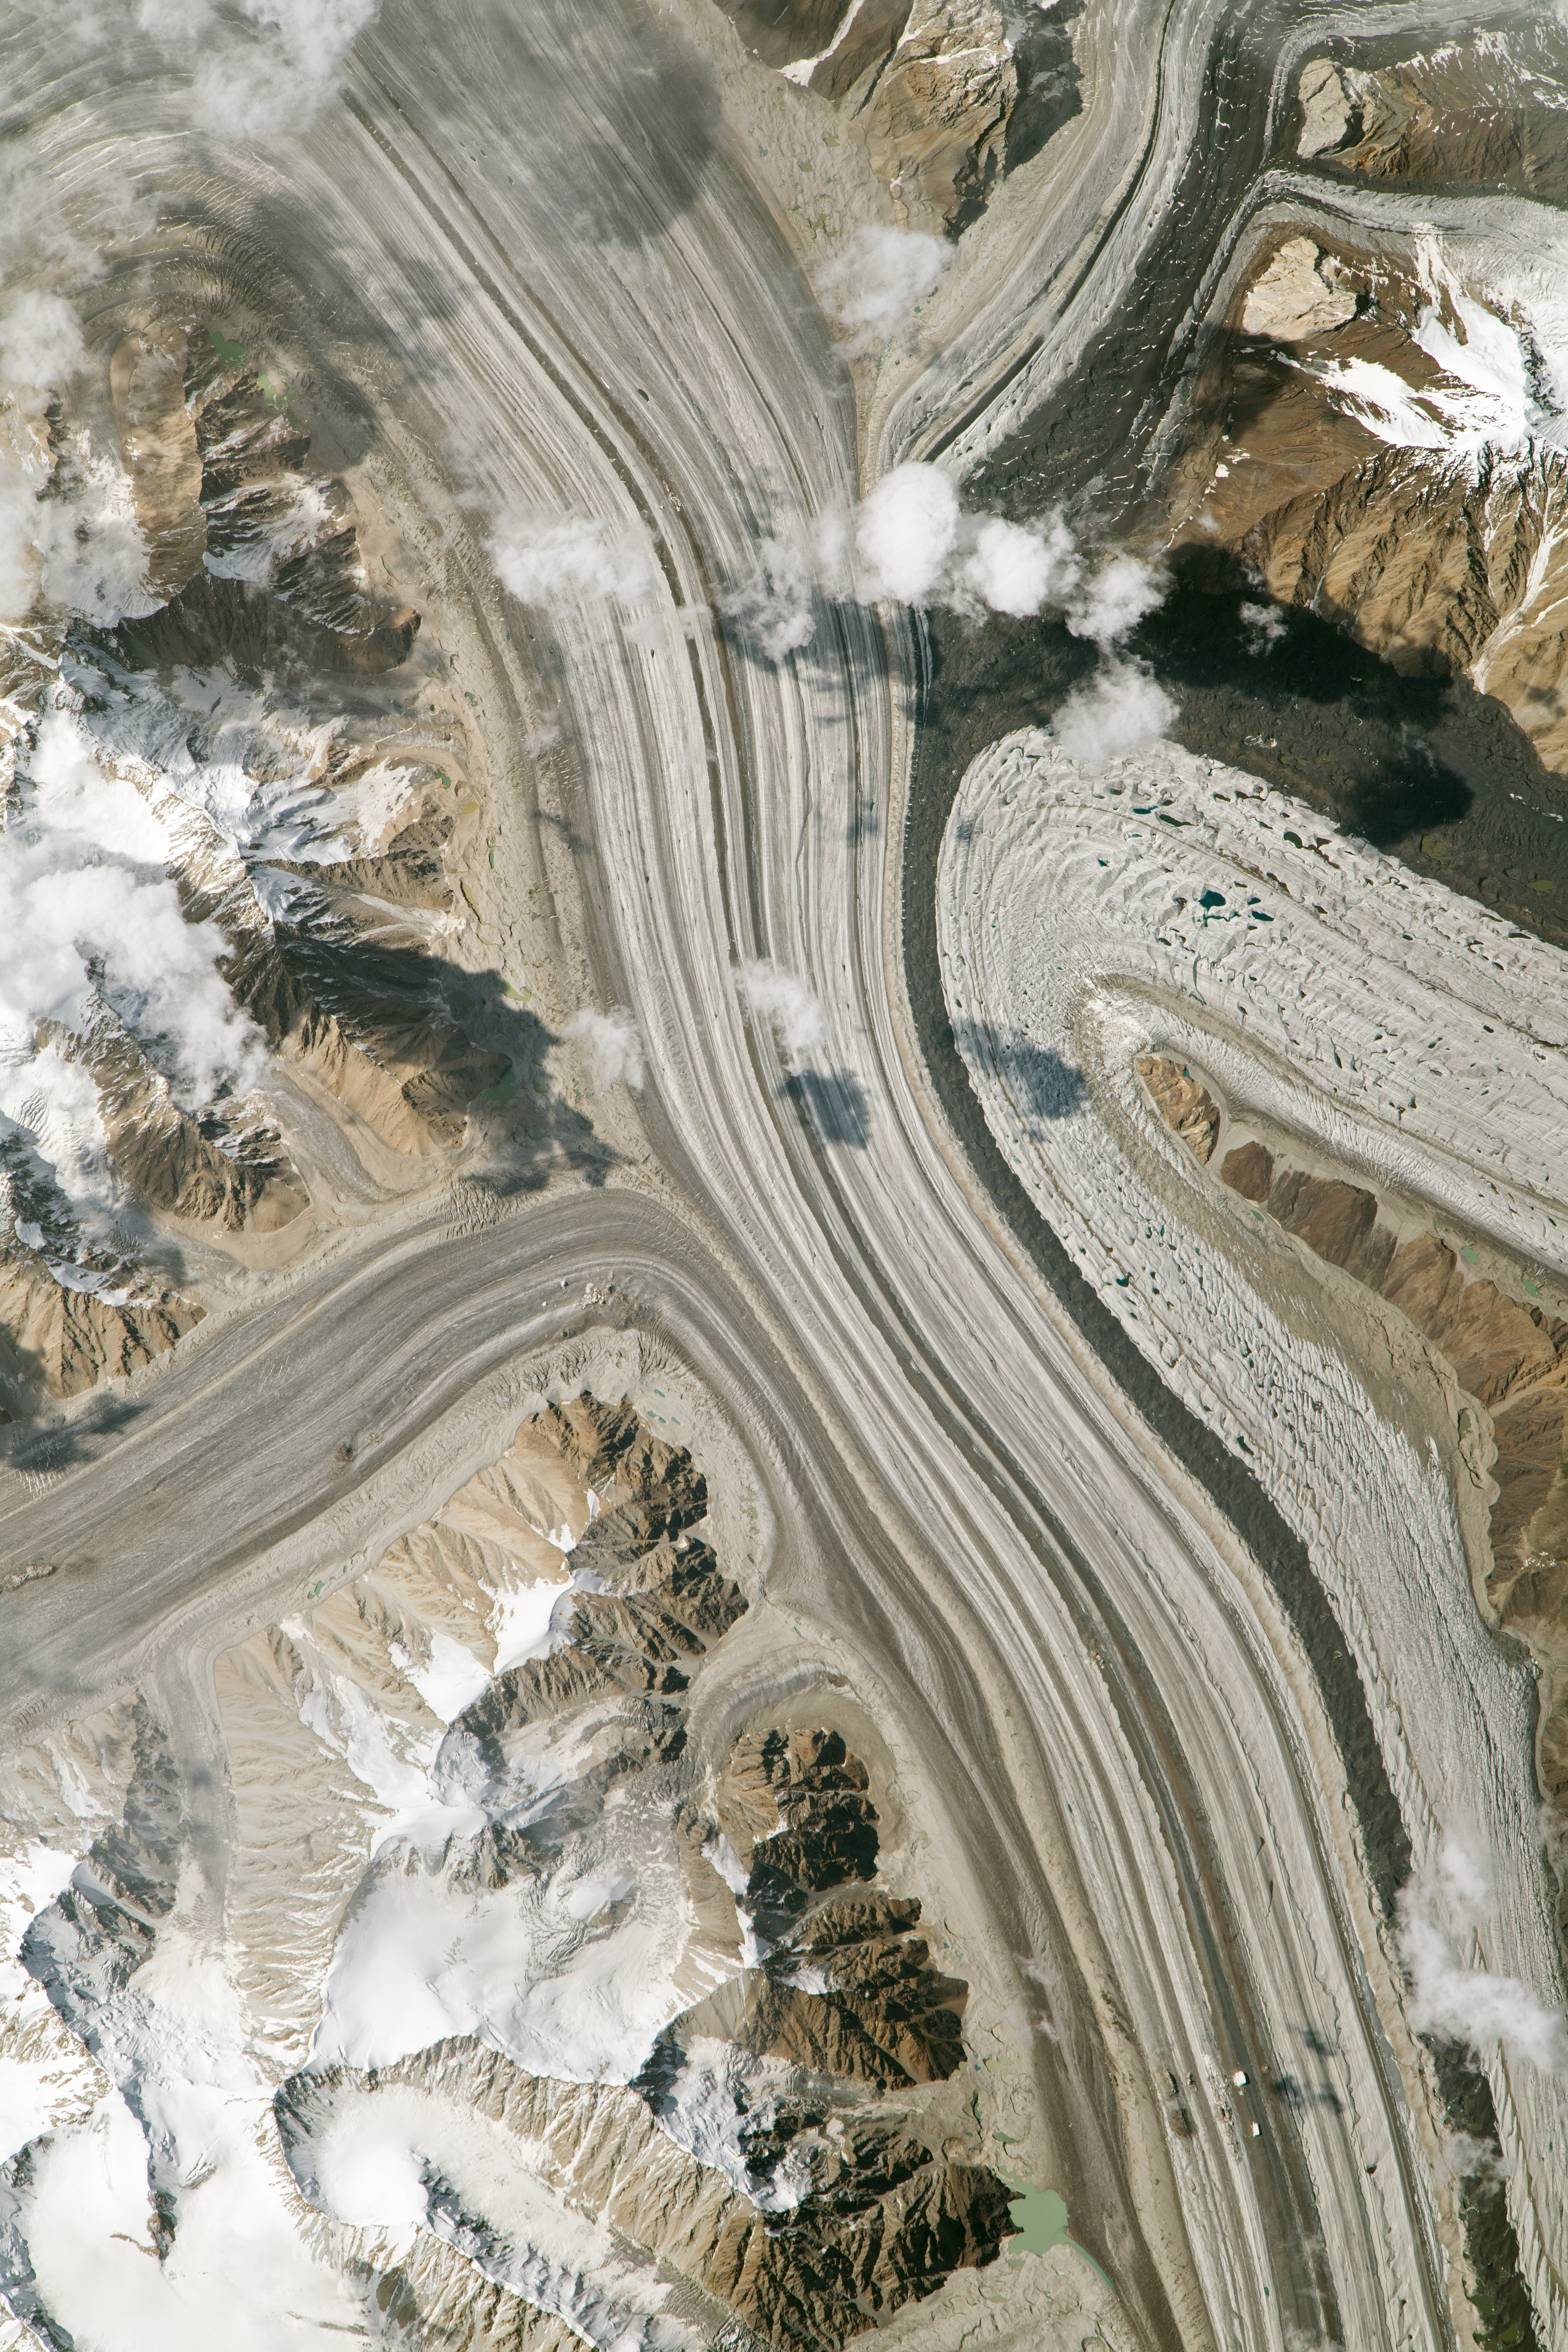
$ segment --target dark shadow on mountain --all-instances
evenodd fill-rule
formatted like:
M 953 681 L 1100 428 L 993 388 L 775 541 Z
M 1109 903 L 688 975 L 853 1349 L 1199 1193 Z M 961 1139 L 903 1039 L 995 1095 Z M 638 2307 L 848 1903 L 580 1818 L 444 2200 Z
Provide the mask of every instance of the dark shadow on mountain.
M 869 1140 L 869 1117 L 867 1097 L 861 1083 L 852 1072 L 840 1070 L 829 1073 L 805 1071 L 788 1077 L 781 1089 L 826 1142 L 863 1150 Z
M 26 1476 L 52 1476 L 96 1459 L 134 1423 L 141 1412 L 141 1400 L 126 1397 L 110 1387 L 100 1390 L 67 1426 L 41 1432 L 18 1412 L 8 1428 L 0 1429 L 10 1467 Z
M 1173 559 L 1173 585 L 1163 604 L 1133 633 L 1128 650 L 1147 660 L 1182 709 L 1173 732 L 1191 748 L 1226 758 L 1323 805 L 1342 826 L 1384 848 L 1468 815 L 1475 791 L 1446 744 L 1455 719 L 1455 682 L 1445 677 L 1405 674 L 1308 609 L 1270 604 L 1235 559 L 1206 549 L 1183 549 Z
M 364 1056 L 358 1071 L 349 1063 L 343 1093 L 352 1105 L 357 1086 L 380 1084 L 377 1108 L 383 1142 L 401 1124 L 410 1150 L 430 1155 L 428 1165 L 480 1134 L 486 1150 L 480 1165 L 464 1171 L 467 1183 L 505 1200 L 538 1192 L 565 1172 L 599 1187 L 622 1157 L 597 1134 L 590 1111 L 566 1097 L 546 1062 L 559 1037 L 510 993 L 504 975 L 493 967 L 466 973 L 422 953 L 279 927 L 271 942 L 227 961 L 231 986 L 268 1035 L 284 1076 L 300 1045 L 324 1049 L 339 1062 L 345 1046 Z M 10 1462 L 24 1474 L 58 1474 L 94 1460 L 138 1408 L 105 1381 L 64 1427 L 39 1430 L 37 1416 L 60 1408 L 43 1390 L 35 1365 L 24 1360 L 4 1391 L 14 1422 L 4 1432 Z M 186 1254 L 176 1240 L 138 1211 L 121 1221 L 139 1235 L 133 1261 L 178 1291 Z
M 579 1171 L 591 1184 L 601 1184 L 620 1156 L 598 1137 L 590 1111 L 566 1097 L 547 1065 L 547 1055 L 562 1040 L 512 992 L 505 975 L 493 966 L 468 972 L 419 951 L 294 937 L 280 943 L 291 975 L 309 983 L 312 999 L 331 1013 L 347 1036 L 379 1061 L 392 1050 L 409 1057 L 411 1074 L 403 1089 L 412 1108 L 446 1148 L 456 1148 L 468 1121 L 482 1129 L 491 1147 L 491 1160 L 467 1178 L 505 1198 L 539 1190 L 563 1171 Z
M 238 678 L 256 685 L 281 671 L 301 673 L 318 681 L 325 677 L 373 678 L 400 666 L 409 656 L 420 620 L 410 608 L 361 594 L 360 625 L 333 625 L 345 602 L 322 578 L 337 543 L 331 542 L 281 567 L 268 584 L 216 577 L 204 569 L 166 605 L 144 619 L 125 621 L 112 633 L 81 632 L 83 642 L 98 646 L 118 667 L 140 672 L 185 667 L 200 670 L 226 662 Z
M 1024 28 L 1013 42 L 1013 56 L 1018 80 L 1018 96 L 1005 128 L 1003 176 L 1032 160 L 1065 124 L 1082 110 L 1079 71 L 1073 48 L 1072 25 L 1083 13 L 1084 0 L 1062 0 L 1047 13 L 1036 13 L 1024 20 Z

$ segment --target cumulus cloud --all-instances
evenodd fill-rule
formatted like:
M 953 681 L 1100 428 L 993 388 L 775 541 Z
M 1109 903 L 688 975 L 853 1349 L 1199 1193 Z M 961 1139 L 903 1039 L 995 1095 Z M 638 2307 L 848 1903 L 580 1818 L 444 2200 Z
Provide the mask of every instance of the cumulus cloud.
M 1500 2178 L 1501 2169 L 1500 2149 L 1496 2140 L 1483 2141 L 1462 2130 L 1456 2130 L 1446 2137 L 1441 2151 L 1443 2164 L 1454 2179 L 1469 2181 L 1490 2182 Z
M 1114 555 L 1087 579 L 1067 612 L 1068 625 L 1073 633 L 1107 647 L 1119 642 L 1163 602 L 1166 584 L 1157 569 L 1130 554 Z
M 1554 2074 L 1568 2064 L 1568 2029 L 1562 2012 L 1546 2007 L 1525 1981 L 1470 1966 L 1457 1954 L 1468 1948 L 1492 1902 L 1491 1856 L 1473 1826 L 1460 1825 L 1447 1831 L 1436 1853 L 1409 1884 L 1400 1899 L 1400 1951 L 1412 1982 L 1407 2013 L 1415 2029 L 1464 2042 L 1480 2053 L 1501 2044 L 1510 2056 Z
M 1020 618 L 1054 611 L 1078 634 L 1111 647 L 1162 601 L 1165 583 L 1156 569 L 1128 554 L 1114 555 L 1095 567 L 1058 512 L 1022 524 L 985 511 L 965 512 L 952 478 L 934 465 L 911 460 L 893 468 L 849 514 L 829 512 L 763 541 L 752 573 L 728 598 L 728 611 L 767 655 L 777 660 L 809 645 L 816 629 L 815 602 L 819 596 L 938 605 L 976 617 L 991 611 Z
M 133 509 L 130 480 L 117 457 L 97 457 L 86 434 L 73 436 L 52 466 L 47 455 L 22 454 L 0 442 L 0 622 L 24 620 L 40 597 L 55 613 L 87 618 L 105 626 L 154 611 L 160 600 L 146 588 L 146 544 Z
M 583 1007 L 565 1023 L 563 1034 L 582 1045 L 595 1082 L 603 1087 L 622 1083 L 639 1089 L 645 1079 L 645 1058 L 641 1035 L 628 1007 L 613 1007 L 607 1013 Z
M 164 864 L 170 847 L 163 825 L 132 782 L 101 768 L 81 723 L 68 710 L 54 708 L 41 720 L 36 748 L 24 763 L 21 809 L 5 828 L 0 887 L 0 1129 L 28 1148 L 85 1220 L 107 1215 L 116 1197 L 95 1087 L 68 1043 L 119 1023 L 132 1033 L 184 1105 L 196 1108 L 226 1088 L 253 1086 L 265 1068 L 261 1034 L 234 999 L 218 966 L 227 946 L 216 924 L 187 922 Z
M 19 129 L 11 132 L 0 149 L 0 216 L 7 228 L 0 261 L 7 282 L 41 274 L 92 276 L 103 268 L 105 248 L 123 236 L 143 234 L 157 218 L 154 200 L 131 179 L 118 146 L 93 152 L 78 141 L 58 149 Z M 68 43 L 72 30 L 64 23 L 56 27 L 57 43 Z
M 897 601 L 923 605 L 945 580 L 959 539 L 960 507 L 957 490 L 950 477 L 936 466 L 910 462 L 893 469 L 879 482 L 857 511 L 854 532 L 858 592 L 863 602 Z
M 1051 721 L 1049 730 L 1058 748 L 1089 773 L 1145 750 L 1165 734 L 1178 713 L 1174 703 L 1142 664 L 1112 658 L 1089 680 L 1069 694 Z
M 84 364 L 86 348 L 75 310 L 60 293 L 28 289 L 10 296 L 0 310 L 0 390 L 27 409 L 35 409 Z
M 934 291 L 952 258 L 952 247 L 936 236 L 884 226 L 862 227 L 843 251 L 819 274 L 818 289 L 826 315 L 849 331 L 851 353 L 866 352 L 881 346 L 918 303 Z
M 1068 594 L 1081 574 L 1081 565 L 1072 535 L 1059 516 L 1052 516 L 1037 525 L 1021 526 L 994 516 L 983 520 L 974 533 L 973 548 L 962 565 L 958 582 L 980 607 L 1016 617 L 1032 616 Z
M 562 602 L 601 602 L 610 599 L 627 604 L 638 602 L 653 588 L 653 558 L 643 533 L 631 530 L 614 535 L 610 526 L 599 519 L 515 507 L 503 517 L 491 540 L 492 557 L 501 583 L 521 603 L 545 605 Z
M 805 982 L 771 961 L 749 961 L 740 965 L 736 980 L 753 1018 L 769 1024 L 792 1071 L 800 1069 L 807 1055 L 824 1041 L 825 1024 L 821 1004 Z
M 823 568 L 821 551 L 807 532 L 794 540 L 770 536 L 760 542 L 752 574 L 736 587 L 726 601 L 726 610 L 772 660 L 780 661 L 809 644 L 815 633 L 814 594 Z
M 213 5 L 213 0 L 138 0 L 137 24 L 172 63 L 196 60 L 191 88 L 191 117 L 195 127 L 223 137 L 271 140 L 307 127 L 335 89 L 342 68 L 354 39 L 374 19 L 380 0 L 237 0 L 234 7 Z
M 1256 656 L 1267 654 L 1288 632 L 1288 622 L 1279 607 L 1257 603 L 1245 603 L 1238 608 L 1238 616 L 1246 628 L 1248 652 Z
M 110 1160 L 97 1087 L 89 1071 L 51 1041 L 35 1050 L 33 1036 L 15 1026 L 16 987 L 9 978 L 0 997 L 0 1143 L 20 1144 L 43 1168 L 91 1231 L 105 1223 L 119 1191 Z M 0 913 L 8 919 L 7 892 L 0 886 Z M 24 954 L 29 944 L 25 939 L 17 944 Z
M 146 551 L 132 506 L 130 480 L 117 457 L 98 457 L 85 430 L 67 435 L 59 450 L 52 449 L 41 416 L 50 399 L 84 363 L 87 352 L 75 310 L 62 295 L 33 289 L 12 294 L 0 307 L 0 397 L 7 405 L 5 432 L 0 432 L 0 622 L 23 620 L 40 596 L 57 612 L 113 625 L 128 614 L 151 612 L 156 601 L 145 593 Z
M 59 464 L 50 491 L 37 499 L 32 515 L 39 560 L 39 583 L 46 602 L 58 610 L 112 628 L 123 618 L 142 615 L 157 609 L 160 600 L 147 586 L 147 550 L 133 508 L 130 480 L 117 457 L 95 456 L 85 436 Z

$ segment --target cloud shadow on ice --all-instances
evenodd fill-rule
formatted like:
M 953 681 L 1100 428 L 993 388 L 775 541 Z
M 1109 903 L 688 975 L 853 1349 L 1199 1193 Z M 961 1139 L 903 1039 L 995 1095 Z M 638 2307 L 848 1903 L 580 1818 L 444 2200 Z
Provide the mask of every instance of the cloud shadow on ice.
M 869 1112 L 866 1093 L 858 1078 L 851 1072 L 841 1070 L 829 1073 L 804 1071 L 787 1078 L 780 1092 L 795 1103 L 803 1116 L 827 1142 L 863 1150 L 869 1140 Z
M 1054 1122 L 1075 1113 L 1088 1100 L 1088 1090 L 1081 1073 L 1051 1047 L 1041 1045 L 1016 1032 L 996 1033 L 973 1021 L 961 1021 L 954 1025 L 954 1039 L 966 1060 L 993 1063 L 1012 1100 L 1032 1125 Z
M 484 9 L 465 37 L 442 45 L 420 93 L 441 127 L 467 146 L 482 138 L 487 169 L 521 190 L 536 227 L 570 242 L 607 247 L 650 244 L 696 203 L 714 152 L 721 110 L 718 90 L 705 60 L 673 27 L 611 1 L 586 15 L 559 0 L 539 0 L 529 10 Z M 428 26 L 407 6 L 381 19 L 380 37 L 409 58 L 428 53 Z M 514 93 L 527 91 L 526 123 L 515 112 Z

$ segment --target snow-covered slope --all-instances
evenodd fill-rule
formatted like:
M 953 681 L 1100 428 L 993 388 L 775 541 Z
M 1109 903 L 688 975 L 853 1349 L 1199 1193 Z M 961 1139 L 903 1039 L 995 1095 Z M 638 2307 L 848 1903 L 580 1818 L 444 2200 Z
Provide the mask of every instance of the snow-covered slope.
M 491 2342 L 528 2308 L 605 2349 L 842 2337 L 996 2253 L 1010 2227 L 1008 2189 L 976 2156 L 961 2021 L 967 1988 L 931 1962 L 915 1902 L 879 1886 L 881 1766 L 868 1769 L 829 1721 L 830 1692 L 719 1696 L 717 1728 L 699 1734 L 690 1698 L 710 1656 L 762 1596 L 766 1542 L 755 1517 L 710 1504 L 704 1473 L 635 1410 L 581 1391 L 529 1416 L 504 1449 L 358 1576 L 221 1652 L 213 1665 L 207 1763 L 145 1697 L 27 1754 L 6 1817 L 14 1849 L 4 1867 L 16 2006 L 0 2020 L 0 2284 L 22 2319 L 109 2352 L 129 2310 L 137 2342 L 315 2345 L 395 2306 L 418 2342 Z M 739 1539 L 733 1575 L 710 1542 L 720 1522 Z

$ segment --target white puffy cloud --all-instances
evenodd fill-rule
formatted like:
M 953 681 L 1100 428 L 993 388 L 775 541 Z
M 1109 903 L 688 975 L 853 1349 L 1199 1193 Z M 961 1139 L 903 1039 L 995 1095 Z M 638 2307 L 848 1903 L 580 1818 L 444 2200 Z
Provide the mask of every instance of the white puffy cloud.
M 80 368 L 86 359 L 86 348 L 74 307 L 61 295 L 45 290 L 26 289 L 10 295 L 0 310 L 0 390 L 28 409 L 36 408 Z
M 818 289 L 826 315 L 851 332 L 851 353 L 867 352 L 883 344 L 915 306 L 934 290 L 952 258 L 952 248 L 940 237 L 886 226 L 862 227 L 846 247 L 819 273 Z
M 57 477 L 61 495 L 38 499 L 32 516 L 40 561 L 39 582 L 45 600 L 58 610 L 111 628 L 125 617 L 155 611 L 160 600 L 147 587 L 147 554 L 144 537 L 134 512 L 129 478 L 117 457 L 94 457 L 84 437 L 74 462 L 62 463 Z
M 1081 562 L 1070 531 L 1058 515 L 1033 526 L 1021 526 L 994 516 L 983 520 L 975 533 L 973 549 L 960 568 L 959 583 L 978 606 L 1016 617 L 1026 617 L 1064 600 L 1075 589 L 1081 575 Z
M 1157 570 L 1132 555 L 1118 553 L 1089 578 L 1067 612 L 1068 625 L 1074 634 L 1107 647 L 1119 642 L 1162 603 L 1166 587 Z
M 559 603 L 615 601 L 633 604 L 650 593 L 654 578 L 651 552 L 642 533 L 628 530 L 616 534 L 600 519 L 516 507 L 504 515 L 492 538 L 491 550 L 498 575 L 508 591 L 524 604 L 549 605 Z
M 582 1045 L 595 1082 L 603 1087 L 622 1083 L 636 1089 L 643 1085 L 645 1075 L 645 1058 L 641 1035 L 628 1007 L 615 1007 L 606 1013 L 583 1007 L 565 1023 L 563 1034 Z
M 130 481 L 117 456 L 96 456 L 87 432 L 69 434 L 58 456 L 52 453 L 40 417 L 49 400 L 86 362 L 86 349 L 75 309 L 58 293 L 31 289 L 11 294 L 0 307 L 0 396 L 12 404 L 0 440 L 0 623 L 26 619 L 40 596 L 54 611 L 112 625 L 128 614 L 151 612 L 157 601 L 146 593 L 146 546 L 133 510 Z
M 194 61 L 190 115 L 195 127 L 222 137 L 272 140 L 306 128 L 333 92 L 349 48 L 377 14 L 379 0 L 237 0 L 234 7 L 218 7 L 210 0 L 138 0 L 137 23 L 173 65 Z
M 1050 731 L 1059 749 L 1089 773 L 1145 749 L 1166 732 L 1177 715 L 1176 706 L 1142 665 L 1111 658 L 1092 677 L 1069 694 L 1050 722 Z
M 1245 603 L 1238 609 L 1238 616 L 1246 628 L 1248 652 L 1254 655 L 1266 655 L 1288 632 L 1288 624 L 1283 613 L 1278 606 L 1256 603 Z
M 814 599 L 818 595 L 946 607 L 976 617 L 988 611 L 1023 618 L 1048 611 L 1061 614 L 1074 632 L 1110 648 L 1160 603 L 1165 588 L 1159 572 L 1136 557 L 1120 553 L 1093 570 L 1058 512 L 1024 523 L 986 512 L 965 512 L 953 479 L 938 466 L 911 460 L 892 469 L 848 515 L 830 512 L 762 541 L 752 572 L 727 600 L 730 613 L 770 657 L 779 660 L 808 645 L 815 632 Z
M 1456 2130 L 1446 2136 L 1441 2151 L 1442 2163 L 1456 2179 L 1489 2181 L 1498 2178 L 1500 2171 L 1500 2147 L 1495 2140 L 1483 2141 L 1462 2130 Z
M 255 1085 L 265 1067 L 260 1033 L 236 1003 L 217 965 L 227 946 L 215 924 L 187 922 L 163 864 L 170 848 L 163 825 L 131 782 L 99 766 L 89 740 L 73 713 L 58 709 L 47 712 L 24 773 L 22 808 L 0 836 L 0 1125 L 27 1143 L 81 1215 L 89 1222 L 109 1213 L 115 1197 L 95 1088 L 88 1073 L 50 1032 L 76 1037 L 102 1024 L 107 1007 L 141 1042 L 179 1100 L 195 1108 L 226 1087 Z
M 749 961 L 740 965 L 736 980 L 753 1018 L 769 1023 L 791 1068 L 798 1070 L 810 1052 L 825 1039 L 825 1024 L 821 1004 L 805 982 L 771 961 Z
M 52 1041 L 35 1051 L 32 1034 L 20 1035 L 13 1024 L 16 990 L 9 983 L 0 1003 L 0 1141 L 20 1139 L 50 1173 L 56 1185 L 89 1227 L 96 1227 L 108 1216 L 119 1191 L 109 1157 L 97 1087 L 89 1072 Z M 5 892 L 0 887 L 0 918 L 9 915 Z
M 884 477 L 857 510 L 854 530 L 858 595 L 868 604 L 884 600 L 922 604 L 932 600 L 939 584 L 943 585 L 959 540 L 960 507 L 956 486 L 939 467 L 913 462 L 900 466 Z
M 132 507 L 130 481 L 117 457 L 94 456 L 88 436 L 75 436 L 52 470 L 46 456 L 22 457 L 0 441 L 0 622 L 26 619 L 38 597 L 56 611 L 113 627 L 123 617 L 152 613 L 160 600 L 146 588 L 146 545 Z
M 1400 1950 L 1412 1982 L 1407 2011 L 1413 2028 L 1458 2041 L 1480 2052 L 1501 2045 L 1510 2056 L 1554 2074 L 1568 2064 L 1568 2030 L 1562 2011 L 1544 2006 L 1532 1988 L 1521 1979 L 1471 1966 L 1465 1957 L 1493 1898 L 1490 1855 L 1474 1827 L 1462 1823 L 1448 1830 L 1437 1850 L 1413 1879 L 1400 1898 Z
M 810 643 L 816 630 L 813 600 L 820 567 L 807 535 L 795 539 L 770 536 L 760 542 L 752 575 L 735 589 L 726 602 L 730 614 L 772 660 L 780 661 Z

